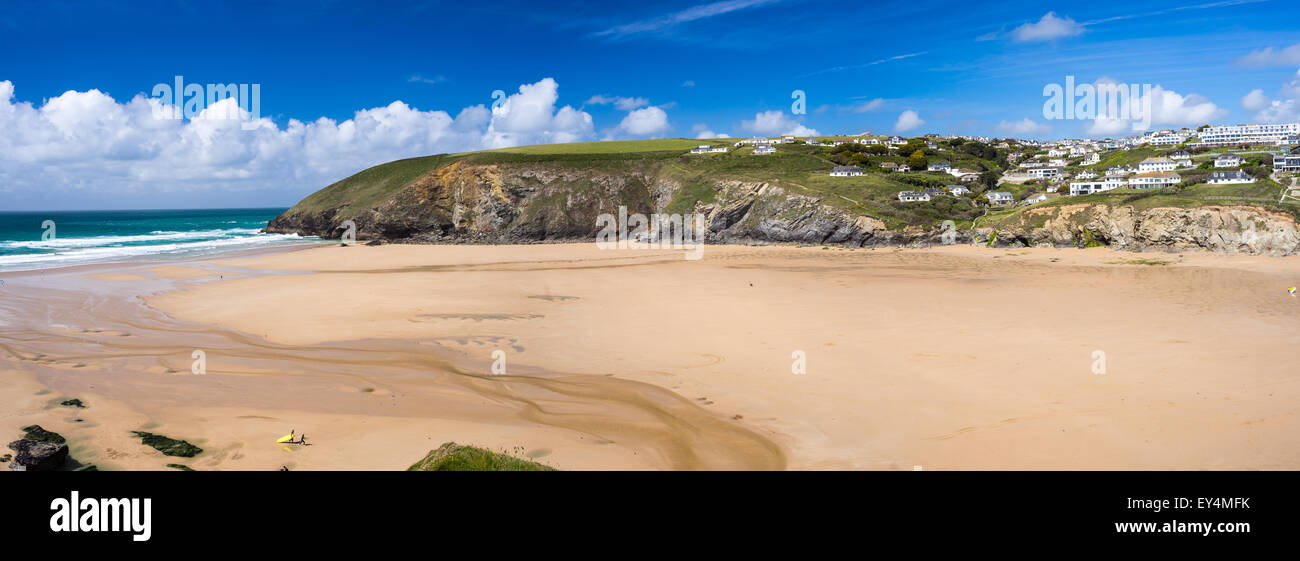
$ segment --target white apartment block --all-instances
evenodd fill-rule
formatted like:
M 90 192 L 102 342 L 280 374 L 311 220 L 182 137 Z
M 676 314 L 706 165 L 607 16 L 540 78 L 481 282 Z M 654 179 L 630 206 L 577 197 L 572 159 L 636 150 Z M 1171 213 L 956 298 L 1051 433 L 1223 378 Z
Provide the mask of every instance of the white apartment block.
M 1202 144 L 1217 145 L 1248 144 L 1276 144 L 1280 141 L 1285 141 L 1289 136 L 1300 134 L 1300 123 L 1290 123 L 1288 124 L 1256 124 L 1221 126 L 1212 126 L 1201 131 L 1200 136 Z

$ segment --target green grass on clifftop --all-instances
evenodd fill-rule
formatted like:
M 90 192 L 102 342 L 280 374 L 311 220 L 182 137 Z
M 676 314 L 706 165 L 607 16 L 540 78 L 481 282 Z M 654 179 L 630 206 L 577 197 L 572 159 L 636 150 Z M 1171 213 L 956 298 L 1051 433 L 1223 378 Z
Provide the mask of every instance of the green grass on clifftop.
M 555 468 L 536 462 L 476 447 L 459 445 L 453 442 L 448 442 L 431 452 L 423 459 L 409 467 L 406 471 L 556 471 Z
M 456 156 L 444 154 L 399 160 L 369 168 L 335 183 L 308 196 L 292 208 L 290 212 L 313 212 L 340 207 L 340 216 L 352 216 L 378 203 L 395 191 L 443 165 L 456 160 Z

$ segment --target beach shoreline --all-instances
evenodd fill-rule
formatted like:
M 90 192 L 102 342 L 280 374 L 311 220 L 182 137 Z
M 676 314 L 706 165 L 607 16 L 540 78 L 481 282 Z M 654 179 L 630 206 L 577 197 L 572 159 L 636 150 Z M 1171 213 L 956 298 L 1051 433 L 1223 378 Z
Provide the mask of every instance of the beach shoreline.
M 163 469 L 168 459 L 130 439 L 128 431 L 149 428 L 206 448 L 191 467 L 204 469 L 402 469 L 447 440 L 507 451 L 569 469 L 1296 469 L 1299 384 L 1284 365 L 1300 334 L 1290 287 L 1300 275 L 1300 258 L 956 246 L 916 249 L 709 245 L 698 262 L 671 250 L 600 250 L 590 244 L 310 246 L 255 254 L 210 256 L 196 262 L 100 264 L 34 274 L 11 275 L 4 309 L 22 325 L 8 326 L 0 355 L 9 430 L 35 423 L 70 437 L 76 459 L 108 469 Z M 270 442 L 292 428 L 310 435 L 313 446 L 286 449 Z M 207 374 L 191 375 L 192 350 L 205 350 Z M 61 397 L 80 397 L 91 407 L 75 411 L 53 403 Z M 1106 355 L 1104 373 L 1095 373 L 1099 349 Z M 493 372 L 502 356 L 506 374 Z

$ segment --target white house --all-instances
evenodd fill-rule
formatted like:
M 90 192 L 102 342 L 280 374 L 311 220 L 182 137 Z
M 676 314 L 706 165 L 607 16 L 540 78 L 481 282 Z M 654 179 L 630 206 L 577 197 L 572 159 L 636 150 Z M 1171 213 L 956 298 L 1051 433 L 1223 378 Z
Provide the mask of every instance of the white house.
M 970 189 L 962 185 L 946 185 L 945 187 L 948 191 L 950 193 L 955 196 L 965 195 L 971 192 Z
M 1158 188 L 1176 184 L 1181 182 L 1181 176 L 1173 172 L 1154 172 L 1150 173 L 1140 173 L 1129 179 L 1129 185 L 1135 188 Z
M 1026 205 L 1030 205 L 1045 201 L 1048 197 L 1046 193 L 1040 193 L 1038 194 L 1032 195 L 1023 200 L 1021 204 Z
M 1176 151 L 1169 155 L 1169 158 L 1180 164 L 1186 165 L 1190 163 L 1192 157 L 1190 153 L 1185 151 Z
M 1225 154 L 1218 157 L 1214 160 L 1214 167 L 1218 168 L 1235 167 L 1240 167 L 1244 160 L 1241 157 L 1234 154 Z
M 1094 165 L 1100 163 L 1100 155 L 1094 152 L 1086 155 L 1085 156 L 1082 161 L 1082 165 Z
M 903 145 L 907 143 L 906 139 L 896 136 L 892 136 L 887 140 L 887 144 L 892 145 Z
M 1049 160 L 1048 165 L 1055 167 L 1066 167 L 1067 163 L 1067 160 L 1062 158 L 1057 158 Z
M 786 143 L 787 144 L 795 142 L 796 138 L 794 135 L 781 135 L 780 139 L 782 143 Z
M 1126 176 L 1134 172 L 1133 168 L 1126 166 L 1118 166 L 1107 169 L 1106 172 L 1107 177 L 1119 177 Z
M 1163 157 L 1148 158 L 1139 163 L 1138 170 L 1139 173 L 1148 173 L 1173 171 L 1176 167 L 1175 162 L 1171 159 Z
M 1300 172 L 1300 154 L 1273 154 L 1273 169 L 1276 171 L 1283 171 Z
M 835 166 L 829 175 L 833 177 L 854 177 L 863 175 L 861 168 L 857 166 Z
M 937 161 L 935 162 L 930 162 L 927 167 L 927 171 L 938 171 L 947 172 L 950 168 L 950 164 L 945 161 Z
M 1248 174 L 1240 170 L 1230 171 L 1212 172 L 1209 177 L 1207 183 L 1212 184 L 1237 184 L 1252 183 L 1256 180 Z
M 1104 180 L 1096 181 L 1078 181 L 1070 183 L 1070 196 L 1084 195 L 1117 189 L 1127 186 L 1127 181 L 1121 178 L 1117 178 L 1111 177 Z
M 1049 168 L 1037 168 L 1031 169 L 1026 172 L 1028 175 L 1036 178 L 1049 179 L 1054 179 L 1060 177 L 1060 169 L 1047 167 Z
M 1010 204 L 1014 203 L 1014 197 L 1008 192 L 990 192 L 985 194 L 991 204 L 1002 205 Z
M 1088 170 L 1086 169 L 1079 172 L 1075 177 L 1078 179 L 1089 179 L 1096 178 L 1097 174 L 1092 170 Z
M 760 144 L 755 147 L 754 152 L 755 155 L 773 154 L 777 151 L 772 145 L 764 144 Z
M 1053 148 L 1048 151 L 1047 155 L 1050 158 L 1064 156 L 1068 156 L 1069 152 L 1067 149 Z
M 729 151 L 727 147 L 708 145 L 700 145 L 697 147 L 692 149 L 691 153 L 697 154 L 714 153 L 725 153 Z
M 902 202 L 922 202 L 931 200 L 931 195 L 925 192 L 909 191 L 902 191 L 897 194 L 899 200 Z

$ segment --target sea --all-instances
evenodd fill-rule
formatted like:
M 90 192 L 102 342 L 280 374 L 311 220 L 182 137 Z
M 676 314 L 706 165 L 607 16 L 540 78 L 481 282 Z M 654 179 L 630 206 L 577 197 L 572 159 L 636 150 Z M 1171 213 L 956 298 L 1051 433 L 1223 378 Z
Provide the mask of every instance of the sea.
M 322 243 L 317 237 L 304 237 L 293 234 L 269 234 L 260 232 L 269 221 L 287 209 L 281 208 L 255 208 L 249 209 L 71 211 L 0 211 L 0 271 L 20 271 L 85 264 L 149 260 L 164 261 L 200 257 L 216 253 L 264 248 L 284 245 Z

